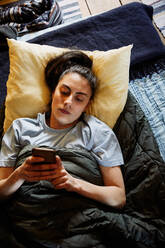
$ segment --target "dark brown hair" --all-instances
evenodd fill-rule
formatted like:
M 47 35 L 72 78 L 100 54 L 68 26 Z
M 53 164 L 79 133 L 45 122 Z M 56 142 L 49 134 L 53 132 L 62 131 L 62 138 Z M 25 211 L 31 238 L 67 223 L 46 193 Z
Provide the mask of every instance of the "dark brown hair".
M 45 69 L 45 76 L 46 82 L 51 92 L 55 92 L 54 91 L 59 81 L 62 77 L 68 73 L 73 72 L 75 72 L 79 74 L 85 78 L 89 83 L 91 88 L 92 94 L 91 98 L 93 98 L 96 88 L 97 84 L 97 80 L 96 77 L 92 71 L 92 69 L 93 61 L 84 53 L 80 51 L 75 50 L 73 51 L 66 52 L 49 61 Z

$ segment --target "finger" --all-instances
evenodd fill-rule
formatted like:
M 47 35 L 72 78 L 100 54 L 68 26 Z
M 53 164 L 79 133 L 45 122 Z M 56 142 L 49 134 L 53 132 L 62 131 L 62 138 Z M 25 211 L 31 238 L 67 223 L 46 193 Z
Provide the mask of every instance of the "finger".
M 51 182 L 55 188 L 60 188 L 60 185 L 64 185 L 62 186 L 66 185 L 66 183 L 68 179 L 66 176 L 62 176 L 64 177 L 59 177 L 52 180 L 51 181 Z
M 60 167 L 64 168 L 64 166 L 63 166 L 61 158 L 57 155 L 56 156 L 56 165 L 57 163 L 58 167 Z
M 38 164 L 34 163 L 30 165 L 27 169 L 33 171 L 55 171 L 57 169 L 57 165 L 56 164 L 48 163 L 39 163 L 41 164 L 36 163 Z
M 56 189 L 65 189 L 66 187 L 66 183 L 60 183 L 62 184 L 54 185 L 55 190 Z
M 31 156 L 26 159 L 26 163 L 30 164 L 35 163 L 40 163 L 45 161 L 45 159 L 43 157 Z
M 55 174 L 54 171 L 26 171 L 23 174 L 23 178 L 24 176 L 25 180 L 30 181 L 34 181 L 47 180 L 51 180 L 55 178 Z

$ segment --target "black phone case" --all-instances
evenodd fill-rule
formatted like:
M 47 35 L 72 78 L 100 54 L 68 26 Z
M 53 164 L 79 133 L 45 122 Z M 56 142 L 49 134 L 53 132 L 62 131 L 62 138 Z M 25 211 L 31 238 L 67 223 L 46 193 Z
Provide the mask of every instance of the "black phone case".
M 44 148 L 33 148 L 32 151 L 32 155 L 35 156 L 39 156 L 45 158 L 45 161 L 43 162 L 51 163 L 55 163 L 56 161 L 56 151 L 52 149 Z

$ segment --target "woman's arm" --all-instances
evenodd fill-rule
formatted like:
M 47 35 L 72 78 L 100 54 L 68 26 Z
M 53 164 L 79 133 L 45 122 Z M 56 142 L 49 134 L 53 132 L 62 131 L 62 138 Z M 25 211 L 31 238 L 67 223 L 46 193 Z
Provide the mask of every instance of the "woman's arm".
M 100 167 L 104 182 L 104 186 L 98 186 L 80 179 L 78 179 L 73 177 L 65 170 L 59 157 L 57 155 L 57 160 L 58 168 L 56 169 L 56 173 L 55 178 L 51 181 L 55 188 L 58 189 L 65 189 L 69 191 L 73 191 L 78 193 L 84 196 L 101 202 L 107 205 L 117 208 L 121 208 L 125 205 L 126 201 L 125 188 L 123 178 L 121 171 L 120 166 L 110 167 L 104 167 L 102 166 Z
M 1 167 L 0 170 L 0 199 L 6 199 L 18 190 L 22 184 L 26 181 L 32 182 L 42 180 L 48 180 L 51 174 L 50 172 L 48 173 L 47 171 L 49 166 L 44 164 L 42 165 L 44 166 L 38 165 L 36 164 L 42 162 L 43 162 L 43 158 L 35 157 L 28 157 L 25 161 L 21 166 L 14 170 L 14 168 L 12 167 Z M 54 174 L 55 172 L 55 168 L 53 166 L 52 170 Z
M 24 181 L 24 180 L 20 179 L 18 174 L 16 170 L 15 172 L 14 169 L 9 167 L 3 168 L 1 166 L 0 171 L 0 198 L 3 199 L 7 198 L 8 197 L 13 194 L 13 193 L 17 191 L 17 189 L 21 186 Z
M 98 186 L 80 179 L 75 178 L 70 175 L 65 169 L 59 156 L 56 156 L 57 160 L 57 164 L 41 164 L 37 165 L 38 162 L 44 162 L 42 157 L 31 157 L 27 158 L 23 164 L 15 170 L 12 168 L 0 168 L 0 198 L 6 198 L 15 193 L 24 182 L 24 181 L 35 182 L 33 181 L 47 180 L 51 181 L 55 189 L 65 189 L 68 191 L 72 191 L 94 200 L 96 200 L 116 208 L 120 208 L 124 206 L 126 201 L 125 190 L 122 174 L 119 166 L 111 167 L 100 167 L 104 182 L 104 186 Z
M 102 168 L 103 173 L 104 185 L 105 186 L 98 186 L 81 180 L 77 180 L 78 185 L 77 185 L 76 189 L 77 193 L 82 194 L 82 195 L 101 202 L 107 205 L 111 206 L 115 208 L 121 208 L 125 205 L 126 201 L 125 190 L 120 170 L 120 167 L 116 166 L 114 167 L 106 167 Z

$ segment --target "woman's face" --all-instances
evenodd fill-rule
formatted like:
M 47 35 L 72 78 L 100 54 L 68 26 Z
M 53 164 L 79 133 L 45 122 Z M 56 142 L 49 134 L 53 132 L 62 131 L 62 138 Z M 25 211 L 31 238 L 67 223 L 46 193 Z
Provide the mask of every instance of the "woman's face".
M 77 73 L 70 72 L 65 75 L 62 78 L 59 82 L 52 96 L 51 114 L 50 121 L 50 127 L 57 129 L 61 129 L 69 127 L 75 124 L 78 120 L 82 113 L 86 108 L 90 100 L 91 95 L 91 93 L 92 95 L 91 88 L 88 81 L 78 73 Z

